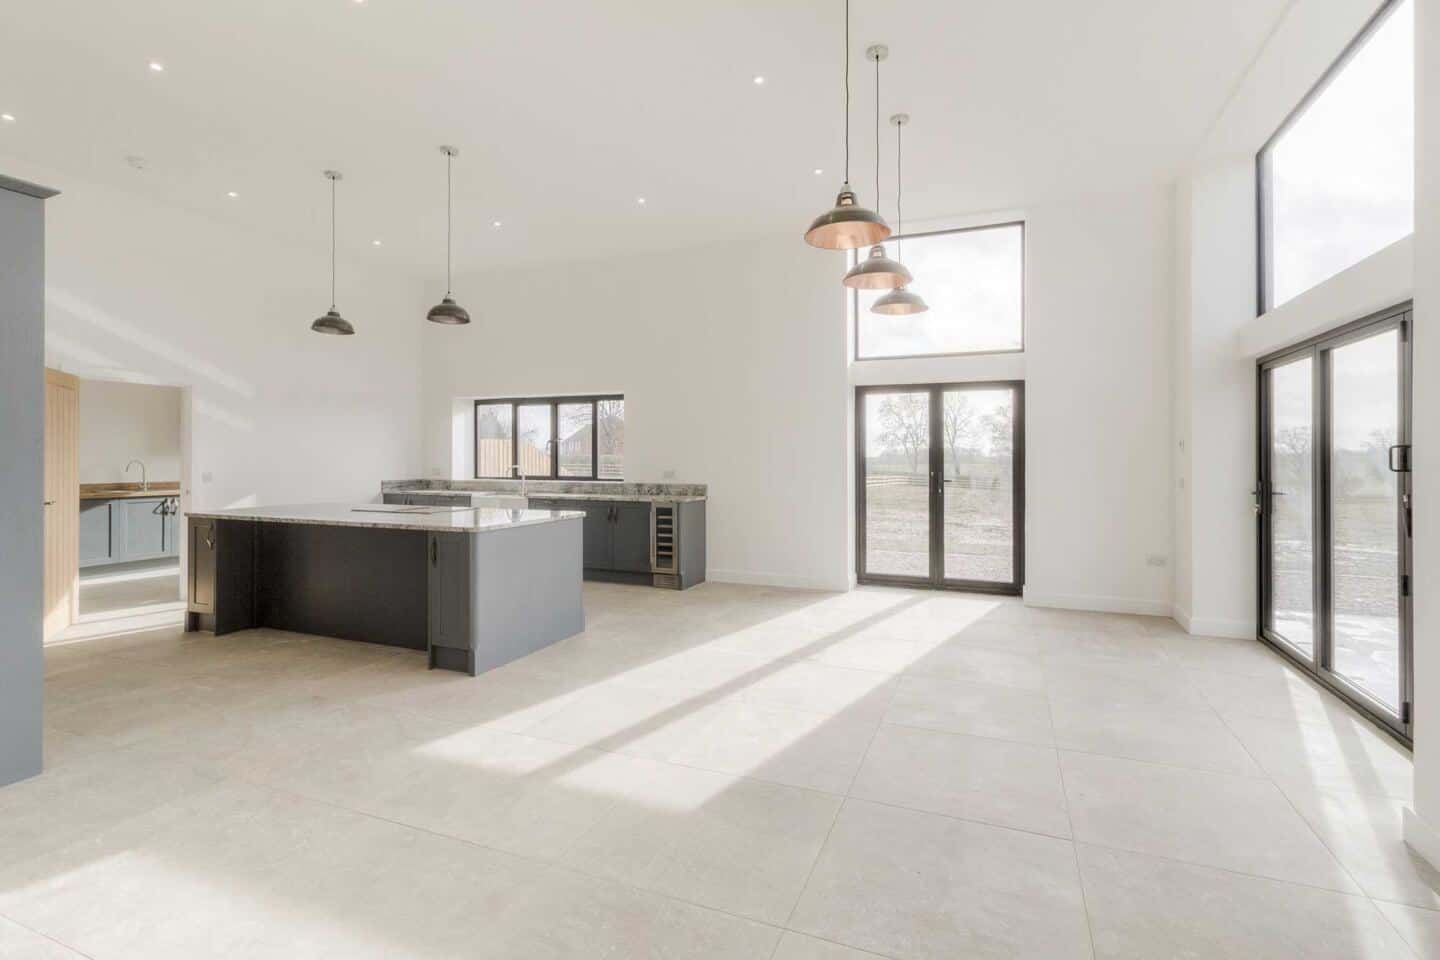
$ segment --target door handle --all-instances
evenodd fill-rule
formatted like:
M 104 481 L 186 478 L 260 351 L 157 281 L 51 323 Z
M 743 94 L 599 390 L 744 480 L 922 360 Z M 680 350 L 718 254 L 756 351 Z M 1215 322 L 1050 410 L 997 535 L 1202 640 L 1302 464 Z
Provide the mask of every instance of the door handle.
M 43 506 L 52 506 L 57 502 L 54 500 L 43 500 Z
M 1410 456 L 1411 448 L 1410 444 L 1397 444 L 1389 447 L 1388 454 L 1388 461 L 1389 469 L 1393 472 L 1400 473 L 1411 472 Z

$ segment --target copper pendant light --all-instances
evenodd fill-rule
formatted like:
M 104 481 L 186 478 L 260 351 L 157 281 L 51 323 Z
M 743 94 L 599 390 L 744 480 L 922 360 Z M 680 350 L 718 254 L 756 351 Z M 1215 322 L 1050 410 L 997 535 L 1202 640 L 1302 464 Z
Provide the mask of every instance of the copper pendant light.
M 872 312 L 883 315 L 894 316 L 911 315 L 926 312 L 929 308 L 921 296 L 907 289 L 905 284 L 878 298 L 872 306 Z M 903 152 L 901 139 L 903 128 L 909 121 L 908 113 L 892 115 L 890 122 L 897 127 L 897 231 L 896 242 L 898 259 L 903 261 L 903 209 L 902 204 L 903 170 L 902 162 Z
M 317 333 L 346 336 L 353 335 L 355 331 L 352 325 L 340 315 L 335 306 L 336 248 L 335 214 L 336 206 L 336 183 L 343 177 L 339 171 L 327 170 L 323 174 L 331 183 L 332 205 L 332 242 L 331 275 L 332 303 L 328 312 L 312 322 L 311 329 Z
M 805 235 L 806 242 L 822 249 L 849 250 L 880 243 L 890 235 L 890 228 L 877 214 L 860 206 L 849 182 L 849 123 L 850 101 L 849 66 L 850 57 L 849 0 L 845 2 L 845 177 L 833 208 L 820 215 L 812 222 Z
M 842 280 L 843 285 L 852 289 L 895 289 L 909 282 L 912 278 L 909 272 L 903 265 L 887 256 L 883 245 L 875 244 L 865 259 L 857 262 Z M 877 203 L 876 214 L 880 215 L 880 62 L 888 56 L 888 48 L 883 45 L 873 45 L 866 50 L 866 56 L 875 63 L 875 180 Z
M 447 156 L 447 291 L 441 303 L 431 308 L 427 315 L 427 320 L 435 323 L 449 325 L 461 325 L 470 323 L 470 317 L 467 311 L 455 302 L 451 295 L 451 285 L 453 198 L 451 175 L 451 165 L 454 156 L 458 155 L 458 150 L 452 146 L 445 145 L 439 148 Z

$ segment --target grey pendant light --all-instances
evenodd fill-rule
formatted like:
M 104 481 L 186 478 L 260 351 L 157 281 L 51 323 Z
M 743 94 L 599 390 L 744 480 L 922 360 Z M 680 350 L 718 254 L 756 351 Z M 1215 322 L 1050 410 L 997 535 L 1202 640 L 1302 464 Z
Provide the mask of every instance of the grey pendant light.
M 920 295 L 908 290 L 907 286 L 902 285 L 877 299 L 871 308 L 874 313 L 893 316 L 912 315 L 928 311 L 929 307 Z M 897 129 L 897 233 L 896 237 L 897 259 L 903 261 L 903 210 L 902 203 L 903 171 L 902 160 L 903 156 L 902 139 L 903 126 L 909 122 L 909 115 L 901 113 L 891 116 L 890 121 Z
M 343 177 L 339 171 L 327 170 L 323 174 L 331 183 L 331 214 L 331 244 L 332 248 L 331 267 L 331 281 L 332 303 L 328 312 L 312 322 L 311 329 L 317 333 L 348 336 L 355 333 L 353 326 L 338 313 L 335 303 L 336 254 L 336 183 Z
M 470 317 L 467 311 L 455 302 L 451 295 L 451 286 L 453 199 L 451 180 L 451 167 L 453 159 L 459 153 L 455 147 L 446 145 L 439 148 L 447 156 L 447 291 L 441 303 L 431 308 L 426 317 L 431 322 L 448 325 L 461 325 L 470 323 Z
M 883 245 L 875 244 L 865 259 L 858 262 L 842 279 L 843 286 L 853 289 L 893 289 L 901 287 L 913 278 L 903 265 L 887 256 Z M 877 203 L 876 210 L 877 216 L 881 213 L 880 201 L 880 64 L 888 55 L 888 47 L 876 44 L 866 49 L 866 57 L 875 63 L 875 180 Z
M 820 215 L 812 222 L 805 235 L 806 242 L 822 249 L 851 250 L 882 242 L 891 232 L 887 224 L 875 213 L 860 206 L 849 182 L 850 110 L 849 65 L 850 61 L 849 0 L 845 1 L 844 57 L 845 91 L 845 177 L 833 208 Z

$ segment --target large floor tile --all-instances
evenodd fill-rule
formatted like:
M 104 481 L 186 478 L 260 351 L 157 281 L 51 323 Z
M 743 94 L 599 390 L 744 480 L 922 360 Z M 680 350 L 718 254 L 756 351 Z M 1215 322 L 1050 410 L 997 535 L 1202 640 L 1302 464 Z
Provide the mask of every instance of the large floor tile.
M 1407 905 L 1380 901 L 1377 906 L 1410 947 L 1416 956 L 1425 960 L 1440 960 L 1440 912 L 1420 908 Z
M 1440 909 L 1440 873 L 1412 851 L 1404 842 L 1402 828 L 1403 810 L 1411 801 L 1347 793 L 1318 791 L 1303 785 L 1282 781 L 1280 786 L 1295 807 L 1354 878 L 1364 892 L 1375 898 L 1401 902 L 1432 909 Z
M 1368 898 L 1246 876 L 1216 869 L 1080 844 L 1078 851 L 1097 960 L 1149 960 L 1160 957 L 1189 957 L 1219 960 L 1393 960 L 1406 955 L 1406 946 Z
M 1264 770 L 1275 779 L 1295 782 L 1323 790 L 1332 789 L 1407 800 L 1413 795 L 1413 762 L 1409 753 L 1365 721 L 1353 716 L 1336 716 L 1323 723 L 1300 722 L 1293 718 L 1231 716 L 1225 721 Z
M 1262 771 L 1220 717 L 1209 709 L 1191 710 L 1141 706 L 1116 706 L 1055 696 L 1051 703 L 1055 745 L 1059 748 L 1220 772 L 1258 776 Z
M 1042 958 L 1048 960 L 1090 957 L 1090 944 L 1073 848 L 1068 841 L 850 799 L 845 804 L 789 925 L 798 931 L 905 960 L 952 958 Z
M 1060 757 L 1075 840 L 1347 892 L 1358 892 L 1350 878 L 1274 784 L 1266 780 L 1062 751 Z
M 1066 700 L 1105 708 L 1172 709 L 1204 710 L 1211 707 L 1189 671 L 1169 663 L 1128 663 L 1116 661 L 1069 663 L 1044 658 L 1045 687 L 1053 700 Z
M 36 933 L 10 921 L 0 916 L 0 960 L 84 960 L 84 956 L 49 938 Z
M 597 749 L 659 759 L 670 757 L 691 742 L 713 716 L 718 700 L 711 695 L 694 691 L 653 688 L 612 681 L 591 685 L 559 710 L 524 730 L 533 735 Z
M 836 667 L 808 660 L 774 664 L 762 671 L 745 685 L 740 695 L 749 701 L 831 716 L 840 716 L 857 719 L 879 719 L 885 712 L 894 694 L 895 680 L 890 674 Z
M 507 915 L 495 941 L 478 941 L 477 955 L 516 960 L 579 960 L 583 958 L 635 958 L 639 960 L 769 960 L 781 933 L 778 928 L 592 877 L 554 870 L 549 871 L 521 906 Z
M 579 870 L 728 912 L 774 923 L 783 923 L 792 909 L 839 808 L 840 798 L 801 789 L 664 764 L 649 764 L 653 768 L 636 777 L 631 797 L 615 805 L 566 851 L 562 862 Z
M 1044 692 L 994 684 L 959 681 L 921 675 L 907 675 L 898 678 L 885 718 L 887 722 L 950 732 L 1047 745 L 1053 744 L 1049 699 Z
M 946 679 L 1040 691 L 1046 688 L 1041 658 L 1037 656 L 979 647 L 951 642 L 946 642 L 927 651 L 916 659 L 908 668 L 908 674 L 938 677 Z
M 1054 748 L 885 724 L 877 732 L 850 792 L 859 798 L 1062 837 L 1071 835 L 1057 756 Z
M 710 716 L 704 728 L 670 758 L 677 762 L 706 769 L 838 794 L 846 792 L 863 758 L 870 739 L 879 723 L 875 720 L 836 717 L 743 701 L 720 704 Z
M 883 959 L 882 955 L 842 945 L 791 931 L 786 931 L 782 937 L 772 960 L 870 960 Z

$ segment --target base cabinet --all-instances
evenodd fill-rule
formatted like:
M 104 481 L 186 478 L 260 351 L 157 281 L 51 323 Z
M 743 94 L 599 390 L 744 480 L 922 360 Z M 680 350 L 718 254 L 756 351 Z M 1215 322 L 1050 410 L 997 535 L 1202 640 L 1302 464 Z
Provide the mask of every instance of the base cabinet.
M 585 515 L 583 527 L 583 570 L 585 579 L 653 585 L 684 589 L 705 580 L 705 501 L 661 502 L 552 499 L 531 497 L 531 509 L 582 511 Z M 663 529 L 657 531 L 656 510 L 665 511 Z M 659 545 L 665 556 L 656 556 Z
M 139 497 L 82 501 L 80 509 L 79 544 L 79 564 L 81 568 L 101 565 L 179 556 L 179 532 L 177 520 L 179 505 L 178 497 Z

